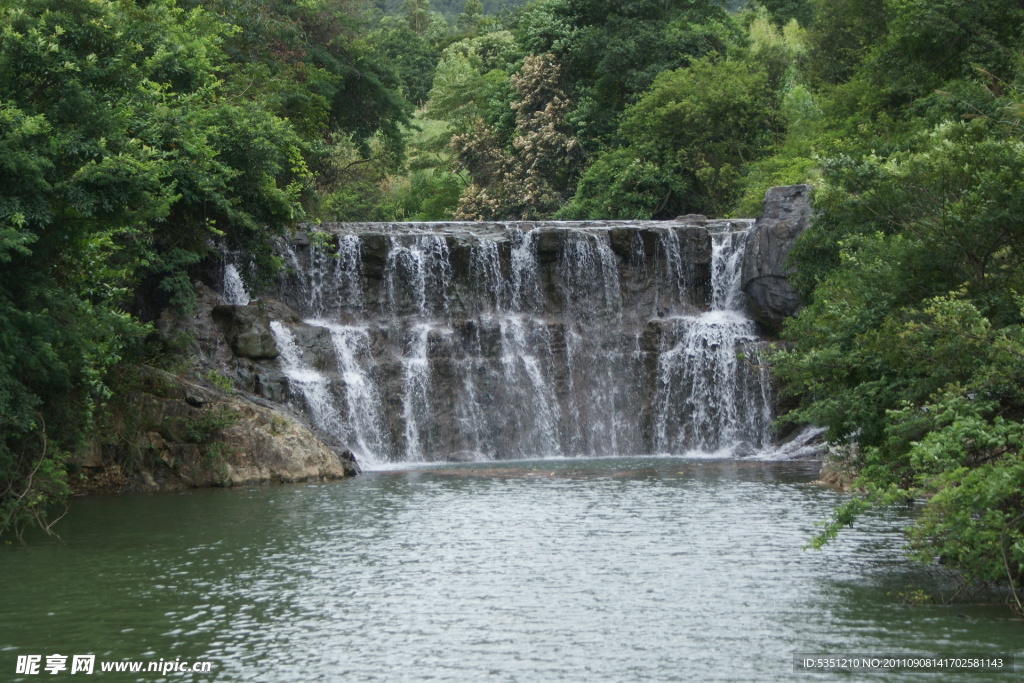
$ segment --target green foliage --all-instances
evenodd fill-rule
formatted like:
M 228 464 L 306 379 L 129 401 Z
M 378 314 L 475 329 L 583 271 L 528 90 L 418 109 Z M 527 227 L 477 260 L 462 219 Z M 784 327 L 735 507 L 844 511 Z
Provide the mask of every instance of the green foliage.
M 388 194 L 388 204 L 383 207 L 382 215 L 390 220 L 431 221 L 447 220 L 451 218 L 458 204 L 465 183 L 460 176 L 442 167 L 435 167 L 410 171 L 408 175 L 393 181 L 395 185 Z
M 784 135 L 785 118 L 778 116 L 783 103 L 797 102 L 801 93 L 797 69 L 805 38 L 795 21 L 781 30 L 773 26 L 768 12 L 762 9 L 752 22 L 749 50 L 740 27 L 718 2 L 578 2 L 574 0 L 537 0 L 525 5 L 514 17 L 511 31 L 491 31 L 452 43 L 440 56 L 425 112 L 432 119 L 447 122 L 458 149 L 459 169 L 471 173 L 474 183 L 462 192 L 467 204 L 458 212 L 462 217 L 559 215 L 563 217 L 666 216 L 693 211 L 727 214 L 740 194 L 749 164 L 768 153 Z M 523 93 L 515 91 L 514 81 L 528 55 L 550 54 L 560 68 L 556 87 L 561 94 L 556 129 L 566 139 L 526 159 L 519 159 L 520 147 L 531 139 L 515 111 Z M 425 176 L 389 184 L 403 216 L 422 214 L 412 209 L 414 185 L 426 189 Z M 575 141 L 570 153 L 554 152 L 570 140 Z M 794 165 L 804 171 L 813 163 L 803 158 Z M 666 105 L 672 96 L 678 100 L 674 115 Z M 678 83 L 668 83 L 666 73 L 676 70 Z M 551 186 L 531 185 L 530 174 Z M 535 169 L 529 173 L 514 168 L 521 164 Z M 645 126 L 648 117 L 659 120 Z
M 384 25 L 370 36 L 378 50 L 388 57 L 394 64 L 402 84 L 402 92 L 406 99 L 416 104 L 425 103 L 433 83 L 435 68 L 440 56 L 439 51 L 420 34 L 410 29 L 405 25 L 391 22 Z
M 503 148 L 500 139 L 483 119 L 477 119 L 471 131 L 453 137 L 451 142 L 457 169 L 470 175 L 474 181 L 462 191 L 454 217 L 466 220 L 501 218 L 528 219 L 552 214 L 561 205 L 573 180 L 574 159 L 579 153 L 578 141 L 569 134 L 564 118 L 571 105 L 560 86 L 560 67 L 552 54 L 526 56 L 520 71 L 509 78 L 516 97 L 510 106 L 515 114 L 515 133 L 509 149 Z
M 350 138 L 339 138 L 334 144 L 324 148 L 322 164 L 316 179 L 316 193 L 310 210 L 323 220 L 347 220 L 356 221 L 381 220 L 387 217 L 381 215 L 380 206 L 386 201 L 384 184 L 390 172 L 398 166 L 389 153 L 385 142 L 378 138 L 371 141 L 368 155 L 364 155 Z
M 840 84 L 851 78 L 867 56 L 871 47 L 885 35 L 889 13 L 889 4 L 884 0 L 811 0 L 814 14 L 808 37 L 810 56 L 808 72 L 812 80 L 827 84 Z
M 483 3 L 479 0 L 466 0 L 462 13 L 458 16 L 456 25 L 459 31 L 464 33 L 473 34 L 478 33 L 484 22 Z
M 1021 44 L 1021 30 L 1024 25 L 1024 7 L 1014 0 L 981 0 L 967 4 L 956 0 L 902 0 L 886 4 L 891 11 L 885 37 L 875 46 L 865 63 L 865 76 L 874 88 L 880 90 L 881 102 L 892 111 L 930 93 L 950 80 L 974 76 L 978 69 L 994 78 L 1007 80 L 1011 79 Z
M 769 13 L 772 21 L 778 25 L 782 26 L 795 19 L 802 26 L 807 27 L 813 22 L 814 8 L 811 0 L 758 0 L 758 4 L 765 8 Z
M 869 504 L 889 505 L 919 498 L 926 500 L 921 513 L 909 533 L 912 555 L 925 562 L 940 558 L 970 581 L 1003 582 L 1019 588 L 1024 580 L 1024 497 L 1024 465 L 1020 450 L 1024 442 L 1024 372 L 1024 336 L 1019 325 L 996 330 L 972 303 L 955 295 L 928 300 L 918 316 L 886 338 L 896 347 L 887 361 L 909 363 L 901 393 L 908 397 L 886 412 L 878 436 L 858 435 L 858 440 L 877 444 L 865 447 L 856 484 L 867 494 L 840 508 L 822 537 L 822 541 L 853 521 Z M 938 387 L 932 392 L 913 386 L 926 384 Z
M 430 0 L 404 0 L 400 9 L 405 19 L 409 29 L 418 34 L 422 34 L 427 30 L 431 22 L 430 9 L 431 4 Z
M 218 431 L 237 424 L 241 417 L 237 412 L 231 410 L 225 406 L 217 406 L 201 412 L 198 416 L 182 420 L 188 442 L 196 444 L 203 444 L 210 440 Z
M 619 148 L 602 155 L 588 168 L 580 180 L 573 200 L 559 211 L 555 216 L 561 219 L 583 219 L 599 217 L 605 219 L 650 219 L 653 215 L 663 213 L 673 198 L 683 196 L 687 190 L 683 180 L 660 165 L 643 159 L 633 149 Z
M 220 471 L 220 478 L 222 483 L 226 482 L 227 469 L 225 460 L 231 453 L 226 443 L 216 438 L 221 430 L 231 427 L 240 421 L 241 415 L 225 406 L 219 405 L 203 411 L 198 416 L 180 419 L 184 430 L 186 441 L 198 445 L 203 462 L 208 466 L 216 468 Z
M 501 126 L 511 113 L 510 105 L 512 94 L 509 72 L 519 57 L 512 34 L 502 31 L 456 42 L 444 50 L 438 64 L 425 113 L 432 119 L 449 123 L 453 133 L 467 133 L 480 118 L 489 124 Z
M 108 375 L 118 364 L 138 361 L 142 340 L 151 330 L 139 320 L 155 318 L 164 305 L 190 303 L 193 267 L 217 244 L 250 253 L 252 266 L 270 268 L 275 263 L 268 236 L 281 233 L 305 216 L 304 206 L 318 207 L 313 191 L 333 188 L 341 148 L 394 165 L 401 154 L 401 127 L 409 111 L 390 65 L 355 35 L 359 25 L 344 3 L 257 2 L 258 13 L 227 3 L 196 3 L 70 0 L 0 0 L 0 165 L 6 182 L 0 190 L 0 478 L 1 532 L 33 520 L 45 525 L 46 505 L 64 498 L 63 461 L 81 447 L 97 409 L 112 395 Z
M 230 394 L 234 393 L 233 385 L 231 379 L 227 377 L 215 370 L 212 369 L 203 374 L 204 378 L 212 385 L 221 391 Z
M 456 22 L 459 15 L 464 14 L 467 4 L 477 0 L 431 0 L 431 8 L 451 22 Z M 521 6 L 527 0 L 482 0 L 480 4 L 482 13 L 488 18 Z M 380 12 L 386 15 L 397 16 L 405 0 L 375 0 L 374 3 Z
M 319 218 L 334 218 L 321 212 L 325 206 L 333 210 L 336 204 L 323 201 L 322 195 L 334 193 L 354 197 L 362 195 L 367 173 L 350 174 L 353 153 L 359 157 L 358 165 L 369 164 L 377 179 L 400 165 L 404 143 L 403 132 L 413 105 L 404 97 L 421 98 L 429 87 L 435 49 L 419 35 L 399 52 L 395 44 L 413 32 L 391 25 L 369 35 L 359 0 L 292 2 L 285 0 L 256 0 L 243 4 L 219 0 L 186 0 L 217 14 L 228 34 L 224 48 L 229 60 L 223 67 L 227 77 L 225 87 L 236 99 L 256 110 L 269 110 L 299 134 L 282 169 L 290 169 L 302 185 L 291 185 L 304 210 Z M 258 238 L 238 248 L 257 253 L 256 263 L 270 264 L 266 240 Z M 251 134 L 252 126 L 242 117 L 240 134 Z M 287 220 L 295 222 L 302 214 L 292 214 Z
M 577 104 L 572 120 L 575 134 L 586 150 L 593 151 L 612 142 L 621 112 L 652 84 L 659 73 L 686 66 L 692 58 L 726 51 L 729 43 L 739 37 L 737 28 L 719 2 L 712 0 L 627 0 L 537 0 L 524 7 L 518 16 L 516 35 L 525 51 L 532 54 L 553 53 L 571 79 L 568 97 Z
M 795 347 L 776 356 L 776 371 L 802 403 L 793 417 L 828 426 L 831 440 L 856 440 L 860 454 L 852 463 L 865 496 L 840 508 L 819 541 L 827 540 L 869 505 L 888 505 L 923 499 L 923 511 L 909 532 L 912 552 L 921 560 L 941 559 L 969 580 L 1000 581 L 1019 588 L 1024 577 L 1020 539 L 1024 530 L 1020 447 L 1024 431 L 1024 313 L 1019 293 L 1024 287 L 1024 231 L 1019 230 L 1024 172 L 1024 151 L 1019 123 L 1006 115 L 1017 110 L 1016 98 L 990 98 L 968 121 L 945 121 L 905 138 L 902 149 L 883 157 L 873 153 L 835 158 L 825 164 L 816 225 L 800 239 L 792 257 L 800 268 L 798 282 L 813 303 L 785 328 Z
M 579 188 L 571 212 L 593 218 L 606 216 L 594 213 L 612 205 L 622 205 L 624 212 L 660 217 L 691 213 L 721 215 L 734 203 L 745 163 L 765 153 L 773 141 L 777 121 L 765 72 L 750 63 L 729 59 L 696 59 L 688 68 L 660 73 L 649 91 L 626 111 L 619 134 L 627 145 L 598 159 Z M 613 180 L 607 177 L 612 169 L 619 169 L 624 177 Z

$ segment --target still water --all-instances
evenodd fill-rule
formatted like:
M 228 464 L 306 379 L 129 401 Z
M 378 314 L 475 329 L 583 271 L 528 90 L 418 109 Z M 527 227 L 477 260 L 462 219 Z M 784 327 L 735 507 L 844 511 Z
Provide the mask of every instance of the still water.
M 97 660 L 212 661 L 211 674 L 102 674 L 98 680 L 293 681 L 409 681 L 938 680 L 1015 680 L 1015 674 L 795 674 L 793 652 L 842 654 L 1013 653 L 1023 662 L 1024 625 L 1002 605 L 907 606 L 898 594 L 943 587 L 936 578 L 902 560 L 898 518 L 874 517 L 822 553 L 800 549 L 840 495 L 812 484 L 816 464 L 664 459 L 601 459 L 448 466 L 368 475 L 331 484 L 78 499 L 60 527 L 63 544 L 43 539 L 0 549 L 0 680 L 13 680 L 17 655 L 96 654 Z

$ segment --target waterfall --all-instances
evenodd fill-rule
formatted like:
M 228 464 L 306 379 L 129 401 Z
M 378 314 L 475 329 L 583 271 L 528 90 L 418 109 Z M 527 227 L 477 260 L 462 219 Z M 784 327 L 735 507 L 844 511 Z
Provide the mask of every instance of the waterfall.
M 299 407 L 324 434 L 355 453 L 366 464 L 411 461 L 601 456 L 652 453 L 680 455 L 748 456 L 771 448 L 770 392 L 755 323 L 746 317 L 739 279 L 750 221 L 707 221 L 700 224 L 642 222 L 349 224 L 327 225 L 328 239 L 291 241 L 280 248 L 288 268 L 277 289 L 277 298 L 296 312 L 303 323 L 274 321 L 271 328 L 281 354 L 276 362 Z
M 660 263 L 665 271 L 663 277 L 665 281 L 663 287 L 659 289 L 659 301 L 663 310 L 678 310 L 682 304 L 688 303 L 693 286 L 693 280 L 692 267 L 683 253 L 678 232 L 669 230 L 661 236 L 660 243 L 664 256 Z
M 741 449 L 749 453 L 769 446 L 771 421 L 767 379 L 758 360 L 757 337 L 754 322 L 744 315 L 740 279 L 747 232 L 728 232 L 712 233 L 711 286 L 711 310 L 696 316 L 682 316 L 673 320 L 667 340 L 676 340 L 663 348 L 658 360 L 657 414 L 655 432 L 655 448 L 660 452 L 717 452 Z
M 231 263 L 226 263 L 224 269 L 222 287 L 222 295 L 225 302 L 230 305 L 246 305 L 250 302 L 250 298 L 246 290 L 236 266 Z
M 395 236 L 391 237 L 385 273 L 387 285 L 386 311 L 397 313 L 405 309 L 405 302 L 411 302 L 413 306 L 411 311 L 425 317 L 433 311 L 446 311 L 448 304 L 448 291 L 451 280 L 451 269 L 447 242 L 443 236 L 434 234 L 415 235 L 407 244 Z
M 422 433 L 425 429 L 430 407 L 431 371 L 427 353 L 431 328 L 430 324 L 418 324 L 412 328 L 407 345 L 407 352 L 403 361 L 403 370 L 402 413 L 404 424 L 404 441 L 406 461 L 421 461 L 425 460 Z
M 328 380 L 304 360 L 292 333 L 280 321 L 272 321 L 270 327 L 274 338 L 280 352 L 281 365 L 290 385 L 296 387 L 304 399 L 306 408 L 316 426 L 335 440 L 343 442 L 347 440 L 348 434 L 331 392 Z
M 523 311 L 535 305 L 542 295 L 540 290 L 537 259 L 534 236 L 538 233 L 532 232 L 524 233 L 518 226 L 507 227 L 508 234 L 511 242 L 509 288 L 511 292 L 510 311 Z
M 743 302 L 740 284 L 743 259 L 748 235 L 747 232 L 729 232 L 712 234 L 712 250 L 711 277 L 712 293 L 711 310 L 716 311 L 742 311 Z
M 560 268 L 562 272 L 562 288 L 565 299 L 565 315 L 587 317 L 604 315 L 615 316 L 621 309 L 620 283 L 617 264 L 610 247 L 607 234 L 580 232 L 568 233 L 560 258 Z
M 559 410 L 551 372 L 544 367 L 544 361 L 552 356 L 550 335 L 542 320 L 526 318 L 518 314 L 501 317 L 501 360 L 507 391 L 504 409 L 512 413 L 516 421 L 517 453 L 520 457 L 534 457 L 546 455 L 562 455 L 562 450 L 558 436 Z
M 384 412 L 376 381 L 372 374 L 372 361 L 371 341 L 368 328 L 337 325 L 322 321 L 308 321 L 313 325 L 325 327 L 330 333 L 336 356 L 347 409 L 347 422 L 350 426 L 355 444 L 352 449 L 362 461 L 371 464 L 389 458 L 390 447 L 384 433 Z
M 470 266 L 471 280 L 477 295 L 474 299 L 477 303 L 477 308 L 482 311 L 491 310 L 502 310 L 505 305 L 506 286 L 501 274 L 501 262 L 497 243 L 489 240 L 475 245 L 472 250 Z
M 337 276 L 336 291 L 336 298 L 340 306 L 358 314 L 364 308 L 364 297 L 361 274 L 362 268 L 361 243 L 358 237 L 354 235 L 342 235 L 339 240 L 336 271 Z

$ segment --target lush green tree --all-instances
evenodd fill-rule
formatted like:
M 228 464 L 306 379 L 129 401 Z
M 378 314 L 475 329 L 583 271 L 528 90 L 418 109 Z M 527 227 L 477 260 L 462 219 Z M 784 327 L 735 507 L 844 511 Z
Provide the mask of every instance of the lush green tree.
M 6 180 L 0 194 L 0 428 L 0 528 L 20 528 L 28 520 L 44 521 L 45 505 L 64 496 L 64 458 L 80 447 L 97 410 L 112 393 L 107 372 L 134 355 L 145 329 L 128 311 L 147 317 L 168 301 L 186 302 L 191 291 L 189 269 L 217 242 L 252 253 L 254 263 L 271 261 L 266 235 L 281 231 L 303 216 L 300 199 L 310 186 L 302 140 L 291 125 L 225 79 L 234 71 L 224 49 L 232 31 L 219 19 L 199 9 L 182 10 L 169 0 L 144 3 L 77 0 L 0 1 L 0 159 Z
M 573 157 L 580 151 L 565 122 L 565 114 L 570 110 L 570 103 L 560 85 L 560 67 L 553 55 L 528 55 L 519 72 L 512 76 L 511 84 L 516 96 L 511 106 L 515 114 L 516 132 L 509 149 L 504 148 L 494 130 L 479 118 L 471 131 L 452 137 L 457 168 L 470 174 L 473 181 L 462 193 L 455 215 L 459 219 L 478 220 L 497 218 L 515 218 L 526 219 L 549 215 L 560 207 L 572 182 Z
M 671 213 L 671 206 L 678 198 L 686 195 L 688 189 L 683 178 L 655 162 L 645 159 L 635 149 L 622 147 L 603 153 L 587 168 L 579 182 L 574 198 L 555 215 L 559 218 L 566 219 L 600 218 L 605 219 L 649 219 L 653 216 Z
M 690 213 L 719 215 L 728 210 L 736 199 L 745 164 L 766 152 L 774 141 L 778 123 L 765 72 L 749 62 L 727 59 L 702 58 L 694 61 L 689 67 L 659 74 L 650 90 L 625 112 L 619 135 L 627 145 L 599 159 L 587 172 L 571 208 L 564 214 L 600 218 L 592 210 L 622 201 L 621 196 L 631 184 L 635 195 L 621 205 L 644 209 L 645 217 L 662 217 Z M 611 183 L 598 181 L 613 169 L 621 168 L 629 179 Z M 624 163 L 628 155 L 640 163 Z M 650 192 L 655 187 L 663 188 L 660 195 Z
M 1024 571 L 1024 500 L 1021 496 L 1021 435 L 1024 431 L 1023 302 L 1018 295 L 1024 285 L 1024 232 L 1019 225 L 1024 184 L 1024 150 L 1019 122 L 1005 120 L 1006 111 L 1016 111 L 1015 101 L 990 102 L 999 119 L 982 116 L 970 122 L 947 122 L 917 134 L 910 149 L 884 158 L 873 155 L 835 160 L 825 166 L 827 185 L 819 189 L 819 220 L 794 251 L 802 286 L 814 302 L 787 326 L 787 335 L 797 346 L 777 357 L 777 372 L 802 402 L 796 416 L 828 427 L 831 440 L 858 443 L 845 464 L 861 473 L 857 483 L 869 494 L 840 509 L 826 537 L 850 522 L 867 504 L 889 504 L 916 498 L 926 500 L 922 516 L 911 532 L 913 550 L 923 559 L 941 558 L 969 579 L 1006 580 L 1019 588 Z
M 871 47 L 885 35 L 889 13 L 889 4 L 884 0 L 811 0 L 814 12 L 813 24 L 809 30 L 808 42 L 811 55 L 809 71 L 812 78 L 823 83 L 835 85 L 847 81 L 867 56 Z
M 299 3 L 292 0 L 253 0 L 243 5 L 223 0 L 203 0 L 202 6 L 225 22 L 225 87 L 240 98 L 258 102 L 289 122 L 301 136 L 298 147 L 310 173 L 317 178 L 313 190 L 302 197 L 305 210 L 315 217 L 326 219 L 374 215 L 365 204 L 380 197 L 378 183 L 401 165 L 412 99 L 422 99 L 429 88 L 436 52 L 425 38 L 396 20 L 365 37 L 367 27 L 360 0 L 314 0 Z M 395 44 L 408 37 L 403 46 Z
M 815 144 L 826 122 L 820 102 L 823 97 L 809 86 L 806 71 L 809 58 L 807 47 L 807 31 L 793 21 L 780 28 L 773 23 L 766 10 L 761 8 L 747 18 L 749 41 L 747 58 L 761 66 L 768 76 L 768 87 L 778 111 L 778 142 L 772 154 L 747 162 L 742 183 L 742 195 L 732 211 L 733 215 L 746 216 L 758 215 L 766 191 L 771 187 L 813 182 L 819 162 L 815 158 Z
M 431 22 L 431 18 L 430 14 L 431 4 L 430 0 L 404 0 L 401 7 L 401 12 L 405 16 L 408 27 L 413 31 L 419 34 L 423 34 L 429 27 Z
M 447 122 L 453 134 L 466 132 L 475 127 L 478 119 L 499 130 L 498 137 L 510 139 L 515 122 L 511 104 L 513 93 L 509 76 L 521 56 L 512 34 L 506 31 L 499 31 L 457 41 L 445 49 L 437 66 L 434 82 L 426 108 L 427 114 L 435 120 Z
M 256 98 L 287 119 L 308 139 L 321 138 L 328 141 L 331 134 L 348 136 L 367 153 L 371 138 L 381 136 L 392 150 L 400 150 L 403 143 L 403 126 L 408 123 L 410 107 L 401 94 L 403 84 L 394 65 L 383 51 L 374 49 L 375 42 L 364 39 L 367 28 L 357 0 L 311 0 L 304 2 L 289 0 L 255 0 L 243 5 L 225 0 L 187 0 L 205 8 L 227 24 L 226 54 L 230 59 L 228 87 L 237 87 L 242 97 Z M 421 48 L 414 43 L 409 46 L 414 53 Z
M 914 100 L 927 95 L 950 80 L 974 77 L 979 72 L 986 74 L 994 91 L 1000 90 L 999 82 L 1012 79 L 1020 52 L 1021 31 L 1024 26 L 1024 7 L 1015 0 L 985 0 L 969 3 L 952 0 L 904 0 L 889 3 L 890 15 L 885 39 L 880 41 L 865 64 L 866 76 L 873 87 L 880 90 L 884 104 L 893 109 L 905 106 Z
M 769 13 L 772 19 L 778 26 L 783 26 L 792 20 L 796 20 L 800 25 L 806 27 L 810 25 L 813 20 L 813 9 L 812 0 L 758 0 L 757 4 L 765 8 Z
M 480 29 L 484 22 L 483 7 L 481 0 L 466 0 L 462 13 L 458 16 L 456 25 L 458 30 L 463 33 L 476 34 Z
M 443 16 L 450 22 L 456 21 L 458 16 L 464 12 L 467 0 L 432 0 L 431 7 Z M 490 18 L 502 12 L 507 12 L 524 4 L 527 0 L 483 0 L 481 7 L 482 14 Z M 396 16 L 400 14 L 404 0 L 374 0 L 374 4 L 381 15 Z
M 402 84 L 402 93 L 410 102 L 422 106 L 426 101 L 432 87 L 435 69 L 441 53 L 421 35 L 411 30 L 404 22 L 391 21 L 382 23 L 381 27 L 371 35 L 371 39 L 379 51 L 389 58 L 396 68 Z
M 611 141 L 617 129 L 619 117 L 626 107 L 651 85 L 658 73 L 686 66 L 692 58 L 716 52 L 724 53 L 729 42 L 740 35 L 721 3 L 714 0 L 630 0 L 623 2 L 608 0 L 536 0 L 523 8 L 518 17 L 516 33 L 525 50 L 533 54 L 554 53 L 567 74 L 568 94 L 577 105 L 570 121 L 585 148 L 592 151 Z
M 453 37 L 452 27 L 445 16 L 441 13 L 432 11 L 429 16 L 429 22 L 428 27 L 423 34 L 424 38 L 433 45 L 440 47 L 450 42 Z

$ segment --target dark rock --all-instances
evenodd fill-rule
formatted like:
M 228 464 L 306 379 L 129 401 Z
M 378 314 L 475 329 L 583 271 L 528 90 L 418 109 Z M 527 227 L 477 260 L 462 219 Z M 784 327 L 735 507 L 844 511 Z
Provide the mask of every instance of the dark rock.
M 757 221 L 747 244 L 742 277 L 742 286 L 752 317 L 771 333 L 779 334 L 783 320 L 796 314 L 802 304 L 786 278 L 793 270 L 786 263 L 786 259 L 796 239 L 808 226 L 812 218 L 812 188 L 808 184 L 772 188 L 766 194 L 761 215 Z
M 221 326 L 235 356 L 257 360 L 277 358 L 279 352 L 269 326 L 271 319 L 269 312 L 264 307 L 257 305 L 238 306 L 228 305 L 220 305 L 213 308 L 212 314 L 215 321 Z
M 611 249 L 617 254 L 628 262 L 643 258 L 643 253 L 637 254 L 633 254 L 637 249 L 637 239 L 639 235 L 639 231 L 634 228 L 614 228 L 609 231 L 609 238 Z M 641 239 L 638 246 L 642 249 L 643 243 Z
M 289 241 L 294 245 L 308 247 L 312 243 L 309 234 L 304 231 L 296 231 L 291 237 Z
M 384 274 L 390 243 L 388 236 L 381 234 L 366 234 L 361 237 L 361 257 L 363 272 L 363 276 L 371 280 L 378 281 L 382 279 Z
M 536 233 L 535 243 L 537 256 L 539 263 L 544 264 L 553 263 L 557 261 L 563 245 L 566 236 L 565 232 L 553 229 L 539 229 Z
M 361 473 L 362 471 L 355 456 L 351 451 L 346 449 L 338 454 L 338 458 L 341 463 L 346 476 L 353 476 Z

